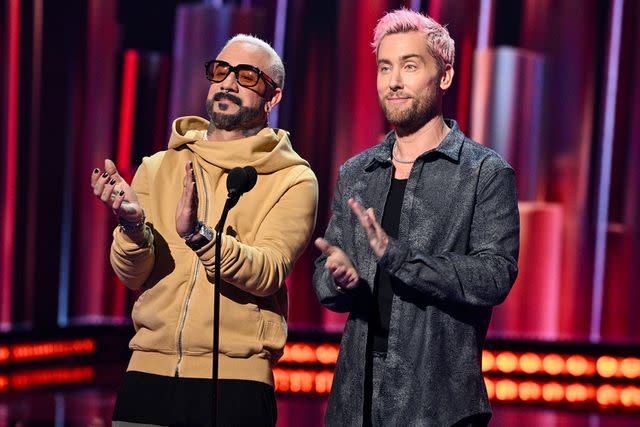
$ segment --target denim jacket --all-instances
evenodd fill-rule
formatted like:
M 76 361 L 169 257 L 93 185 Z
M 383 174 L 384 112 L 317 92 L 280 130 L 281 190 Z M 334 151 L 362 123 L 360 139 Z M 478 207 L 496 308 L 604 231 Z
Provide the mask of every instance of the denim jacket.
M 402 206 L 398 239 L 391 238 L 383 257 L 377 259 L 358 220 L 346 203 L 351 196 L 373 210 L 380 223 L 393 173 L 391 154 L 396 132 L 389 133 L 381 143 L 351 158 L 341 167 L 332 205 L 332 214 L 325 236 L 329 243 L 343 249 L 350 257 L 360 276 L 360 285 L 353 291 L 340 291 L 324 267 L 326 256 L 321 255 L 316 261 L 313 283 L 320 302 L 331 310 L 349 313 L 343 336 L 325 420 L 327 426 L 361 426 L 363 415 L 363 391 L 369 315 L 371 311 L 374 279 L 378 265 L 402 283 L 395 286 L 390 319 L 387 355 L 382 380 L 379 424 L 387 426 L 448 426 L 468 416 L 491 413 L 481 369 L 481 354 L 493 307 L 503 302 L 516 278 L 519 243 L 519 219 L 514 171 L 497 153 L 465 137 L 454 120 L 445 120 L 451 130 L 438 147 L 424 153 L 416 159 L 407 182 Z

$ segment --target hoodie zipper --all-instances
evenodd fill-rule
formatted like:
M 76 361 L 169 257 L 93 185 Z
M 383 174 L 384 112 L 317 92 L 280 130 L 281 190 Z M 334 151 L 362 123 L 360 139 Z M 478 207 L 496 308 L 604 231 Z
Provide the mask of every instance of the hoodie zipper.
M 180 323 L 178 337 L 178 357 L 174 377 L 180 377 L 180 365 L 183 357 L 182 344 L 182 337 L 191 298 L 197 280 L 200 264 L 200 259 L 196 255 L 195 266 L 195 270 L 188 293 L 187 299 Z M 208 195 L 206 181 L 204 178 L 204 169 L 200 167 L 202 185 L 204 196 L 204 214 L 203 218 L 206 220 L 208 212 Z

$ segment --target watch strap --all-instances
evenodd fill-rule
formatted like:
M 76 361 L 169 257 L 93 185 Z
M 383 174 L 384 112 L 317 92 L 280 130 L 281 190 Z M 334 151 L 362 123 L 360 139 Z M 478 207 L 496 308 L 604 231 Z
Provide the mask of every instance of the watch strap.
M 190 236 L 188 240 L 185 240 L 186 245 L 190 248 L 195 251 L 200 249 L 205 246 L 213 240 L 213 230 L 200 221 L 198 221 L 198 226 L 195 233 Z M 190 240 L 194 235 L 198 235 L 203 236 L 197 240 L 192 242 Z

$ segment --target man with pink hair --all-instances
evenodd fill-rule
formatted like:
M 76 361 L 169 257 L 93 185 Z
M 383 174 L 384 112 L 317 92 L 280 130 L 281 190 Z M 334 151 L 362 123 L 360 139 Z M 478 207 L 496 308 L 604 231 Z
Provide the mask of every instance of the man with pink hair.
M 386 14 L 377 24 L 372 45 L 377 61 L 377 87 L 381 108 L 394 128 L 381 143 L 353 157 L 341 167 L 332 205 L 332 215 L 324 238 L 315 241 L 322 253 L 316 262 L 313 285 L 321 303 L 334 311 L 349 312 L 325 417 L 327 426 L 484 426 L 492 416 L 481 370 L 482 349 L 493 307 L 504 300 L 516 278 L 519 241 L 519 223 L 514 171 L 497 153 L 465 137 L 454 120 L 442 118 L 442 98 L 453 82 L 454 43 L 445 27 L 425 15 L 404 9 Z

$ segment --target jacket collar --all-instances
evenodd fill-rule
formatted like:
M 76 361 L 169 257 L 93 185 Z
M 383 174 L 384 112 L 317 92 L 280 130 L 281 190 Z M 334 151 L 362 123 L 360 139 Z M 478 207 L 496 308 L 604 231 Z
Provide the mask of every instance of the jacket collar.
M 444 121 L 451 130 L 437 147 L 421 154 L 416 160 L 424 158 L 434 152 L 437 152 L 454 162 L 458 162 L 465 137 L 459 128 L 456 120 L 444 118 Z M 382 142 L 371 149 L 371 160 L 365 165 L 365 170 L 371 170 L 377 164 L 391 163 L 391 154 L 393 146 L 396 140 L 396 135 L 394 130 L 387 134 Z

